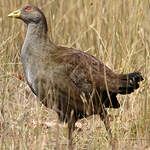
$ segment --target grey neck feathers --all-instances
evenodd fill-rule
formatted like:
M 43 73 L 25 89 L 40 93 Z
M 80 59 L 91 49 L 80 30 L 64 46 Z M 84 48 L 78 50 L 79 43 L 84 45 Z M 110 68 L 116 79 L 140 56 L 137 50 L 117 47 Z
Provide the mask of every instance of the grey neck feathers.
M 30 23 L 29 25 L 28 23 L 28 27 L 27 34 L 28 38 L 31 37 L 35 36 L 35 37 L 43 39 L 44 37 L 44 39 L 47 38 L 47 25 L 46 25 L 42 23 L 34 24 L 35 23 Z
M 29 26 L 28 27 L 25 40 L 22 48 L 22 54 L 28 52 L 26 51 L 30 52 L 29 51 L 35 55 L 37 54 L 42 55 L 47 55 L 45 54 L 43 53 L 47 53 L 48 50 L 51 54 L 51 52 L 55 51 L 55 47 L 56 47 L 54 43 L 50 40 L 48 35 L 47 28 L 46 28 L 44 23 L 34 24 L 35 23 L 31 23 L 27 25 Z

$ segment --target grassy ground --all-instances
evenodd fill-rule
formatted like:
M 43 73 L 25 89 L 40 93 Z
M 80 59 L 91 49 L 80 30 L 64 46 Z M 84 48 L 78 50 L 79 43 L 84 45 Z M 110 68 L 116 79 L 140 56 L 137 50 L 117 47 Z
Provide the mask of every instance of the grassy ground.
M 111 126 L 115 143 L 115 149 L 122 150 L 150 150 L 150 144 L 150 70 L 149 72 L 150 64 L 150 28 L 150 5 L 148 0 L 114 0 L 116 1 L 108 0 L 60 0 L 32 0 L 28 1 L 16 0 L 0 0 L 0 87 L 0 150 L 49 150 L 58 149 L 62 150 L 67 149 L 67 134 L 66 125 L 57 124 L 57 117 L 56 113 L 46 108 L 39 103 L 24 81 L 24 77 L 20 57 L 20 50 L 23 43 L 27 27 L 22 21 L 10 19 L 7 16 L 10 12 L 19 8 L 25 4 L 30 3 L 39 6 L 44 12 L 48 21 L 49 33 L 52 40 L 57 44 L 75 48 L 86 51 L 101 60 L 116 72 L 121 73 L 128 73 L 134 71 L 141 71 L 145 79 L 140 86 L 140 88 L 131 95 L 124 96 L 118 95 L 118 99 L 122 105 L 120 109 L 116 110 L 108 109 L 111 122 Z M 73 135 L 74 150 L 107 150 L 111 149 L 109 142 L 109 138 L 102 122 L 97 115 L 80 121 L 77 123 L 81 126 L 76 129 Z M 23 76 L 22 80 L 18 79 Z

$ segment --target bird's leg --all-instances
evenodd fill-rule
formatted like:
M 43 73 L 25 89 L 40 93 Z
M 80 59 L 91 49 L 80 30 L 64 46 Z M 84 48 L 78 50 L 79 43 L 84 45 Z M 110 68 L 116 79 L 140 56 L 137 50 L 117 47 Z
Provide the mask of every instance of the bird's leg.
M 71 150 L 72 150 L 72 133 L 73 129 L 72 129 L 71 125 L 69 126 L 68 124 L 68 149 Z
M 110 139 L 110 141 L 111 149 L 114 150 L 116 149 L 115 142 L 112 136 L 111 128 L 110 127 L 110 123 L 107 112 L 103 106 L 103 109 L 101 113 L 100 112 L 100 117 L 101 119 L 104 123 L 106 129 L 109 135 Z
M 112 141 L 112 134 L 110 126 L 110 122 L 108 117 L 107 112 L 103 106 L 103 109 L 101 113 L 100 112 L 100 117 L 102 121 L 103 121 L 106 129 L 110 137 L 110 144 Z
M 72 133 L 75 127 L 75 122 L 76 122 L 74 114 L 74 111 L 72 111 L 71 114 L 70 119 L 68 123 L 68 141 L 69 141 L 68 145 L 68 149 L 70 150 L 74 149 L 72 147 Z

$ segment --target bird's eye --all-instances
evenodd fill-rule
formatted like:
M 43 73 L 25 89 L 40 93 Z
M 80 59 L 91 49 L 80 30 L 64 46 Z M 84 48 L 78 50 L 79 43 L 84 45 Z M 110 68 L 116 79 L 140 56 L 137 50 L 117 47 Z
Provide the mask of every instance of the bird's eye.
M 28 5 L 25 9 L 26 11 L 30 11 L 31 9 L 30 5 L 29 7 Z

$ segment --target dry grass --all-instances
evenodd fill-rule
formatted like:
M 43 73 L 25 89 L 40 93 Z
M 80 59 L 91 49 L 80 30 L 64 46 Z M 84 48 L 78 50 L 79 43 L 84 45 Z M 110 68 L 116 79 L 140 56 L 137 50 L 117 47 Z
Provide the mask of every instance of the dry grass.
M 0 150 L 41 150 L 66 149 L 67 139 L 67 131 L 65 125 L 54 124 L 57 120 L 57 116 L 55 112 L 46 108 L 39 103 L 36 98 L 29 89 L 24 79 L 19 80 L 18 75 L 24 76 L 20 59 L 20 50 L 23 43 L 26 31 L 26 27 L 22 21 L 18 20 L 8 19 L 7 14 L 12 11 L 21 7 L 26 3 L 30 3 L 39 6 L 44 12 L 48 21 L 49 33 L 53 41 L 58 44 L 83 50 L 88 52 L 104 62 L 115 71 L 121 73 L 126 73 L 134 71 L 141 71 L 145 79 L 138 90 L 131 95 L 123 96 L 117 95 L 122 107 L 117 110 L 109 110 L 112 131 L 115 142 L 115 149 L 122 150 L 146 150 L 150 149 L 150 81 L 149 74 L 150 76 L 150 54 L 150 15 L 149 0 L 114 0 L 116 1 L 108 0 L 52 0 L 32 0 L 28 1 L 16 0 L 0 0 L 0 74 L 0 108 L 1 112 L 0 117 Z M 102 122 L 97 115 L 93 117 L 79 121 L 83 125 L 73 133 L 74 150 L 107 150 L 111 148 L 109 144 L 108 135 Z

